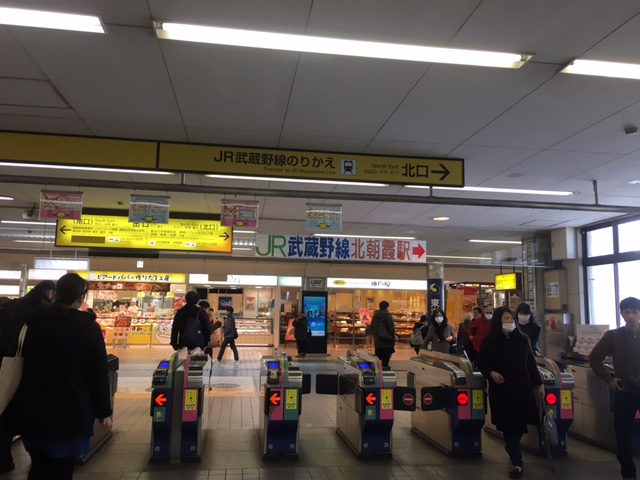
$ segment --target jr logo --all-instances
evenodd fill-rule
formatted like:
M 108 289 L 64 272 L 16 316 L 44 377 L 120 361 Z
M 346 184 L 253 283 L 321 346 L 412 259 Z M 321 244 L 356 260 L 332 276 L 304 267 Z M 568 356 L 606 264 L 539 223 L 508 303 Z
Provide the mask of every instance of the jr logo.
M 287 238 L 282 235 L 269 235 L 267 238 L 266 250 L 261 250 L 261 245 L 256 245 L 256 255 L 264 257 L 282 257 L 286 258 L 288 256 L 286 251 L 287 243 Z

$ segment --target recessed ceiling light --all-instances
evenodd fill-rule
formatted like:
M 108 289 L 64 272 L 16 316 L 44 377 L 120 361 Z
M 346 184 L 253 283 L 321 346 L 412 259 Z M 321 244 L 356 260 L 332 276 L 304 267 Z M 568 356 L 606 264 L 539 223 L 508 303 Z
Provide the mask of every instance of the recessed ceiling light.
M 564 73 L 577 74 L 608 77 L 632 79 L 640 80 L 640 65 L 636 64 L 603 61 L 576 59 L 559 72 Z
M 474 239 L 470 239 L 469 242 L 474 243 L 484 243 L 505 244 L 515 244 L 519 245 L 523 243 L 520 241 L 499 240 L 492 240 Z
M 280 50 L 321 54 L 338 55 L 410 61 L 508 68 L 519 68 L 531 59 L 532 55 L 526 54 L 470 50 L 376 42 L 259 31 L 245 30 L 165 22 L 153 22 L 157 38 L 244 47 Z
M 449 217 L 443 216 L 436 216 L 438 217 L 433 217 L 433 220 L 436 221 L 446 221 L 450 219 Z
M 0 196 L 0 201 L 10 201 L 14 200 L 14 198 L 9 196 L 1 195 Z

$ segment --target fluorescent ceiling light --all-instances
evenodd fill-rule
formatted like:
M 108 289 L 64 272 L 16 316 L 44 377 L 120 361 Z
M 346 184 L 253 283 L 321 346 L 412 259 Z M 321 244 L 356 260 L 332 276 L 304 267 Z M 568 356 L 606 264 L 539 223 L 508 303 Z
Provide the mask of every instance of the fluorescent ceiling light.
M 423 62 L 507 68 L 520 68 L 533 56 L 522 54 L 434 47 L 353 40 L 323 37 L 204 26 L 165 22 L 155 22 L 154 26 L 158 38 L 224 45 L 324 54 Z
M 0 220 L 0 223 L 7 224 L 31 225 L 36 225 L 46 227 L 55 227 L 56 223 L 55 222 L 51 223 L 47 223 L 34 221 L 18 221 L 4 220 Z
M 485 257 L 463 256 L 457 256 L 437 255 L 426 255 L 427 258 L 431 258 L 452 259 L 458 259 L 479 260 L 491 260 L 491 258 L 489 257 Z
M 381 187 L 385 187 L 389 186 L 388 184 L 378 183 L 352 182 L 337 180 L 321 180 L 299 179 L 272 177 L 237 176 L 213 174 L 206 174 L 205 177 L 227 179 L 233 180 L 235 179 L 264 181 L 277 182 L 302 183 L 322 184 L 341 185 L 372 186 Z
M 469 242 L 474 243 L 484 243 L 505 244 L 515 244 L 519 245 L 523 243 L 520 241 L 497 240 L 490 240 L 474 239 L 470 239 Z
M 244 250 L 245 251 L 250 251 L 255 250 L 255 248 L 251 248 L 237 247 L 233 246 L 233 250 L 236 251 Z M 218 283 L 225 284 L 226 284 L 226 282 L 220 282 Z
M 0 10 L 0 24 L 64 30 L 98 33 L 106 33 L 99 16 L 71 14 L 43 11 L 1 7 Z
M 239 230 L 233 229 L 233 233 L 251 234 L 255 234 L 257 232 L 253 231 L 243 230 Z
M 9 196 L 1 195 L 0 196 L 0 201 L 10 201 L 14 200 L 14 198 Z
M 14 240 L 15 243 L 27 243 L 46 244 L 52 244 L 55 242 L 48 240 Z
M 328 237 L 351 238 L 360 238 L 383 239 L 406 240 L 415 240 L 417 237 L 408 237 L 390 236 L 368 235 L 360 235 L 330 234 L 323 234 L 317 233 L 312 236 L 319 237 Z
M 599 76 L 621 78 L 640 80 L 640 65 L 636 64 L 590 60 L 577 59 L 561 70 L 561 73 L 577 74 Z
M 443 216 L 439 216 L 437 217 L 433 217 L 433 220 L 436 221 L 446 221 L 450 219 L 450 217 Z
M 437 186 L 433 187 L 414 185 L 404 185 L 405 188 L 419 188 L 426 189 L 431 188 L 434 190 L 447 190 L 467 192 L 503 193 L 523 194 L 557 196 L 569 196 L 577 194 L 578 192 L 543 190 L 521 189 L 504 188 L 482 187 L 467 186 L 463 187 L 447 187 Z
M 52 169 L 66 170 L 89 171 L 105 172 L 128 173 L 154 175 L 174 175 L 173 172 L 141 170 L 114 168 L 98 167 L 78 166 L 56 165 L 52 165 L 29 163 L 0 162 L 0 167 L 12 167 L 29 168 Z

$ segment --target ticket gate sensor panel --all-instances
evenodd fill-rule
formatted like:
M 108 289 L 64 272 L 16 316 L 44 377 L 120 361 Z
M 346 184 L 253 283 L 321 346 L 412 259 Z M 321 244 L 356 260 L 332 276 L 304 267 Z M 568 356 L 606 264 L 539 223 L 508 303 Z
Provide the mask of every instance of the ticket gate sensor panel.
M 287 458 L 298 459 L 299 418 L 302 410 L 302 394 L 309 393 L 311 383 L 309 374 L 303 374 L 296 366 L 291 363 L 291 357 L 277 351 L 281 355 L 262 357 L 261 362 L 260 379 L 262 403 L 262 408 L 260 414 L 260 437 L 263 459 L 280 458 Z
M 382 370 L 379 359 L 370 354 L 351 349 L 347 352 L 347 356 L 338 358 L 336 375 L 321 374 L 316 377 L 316 393 L 336 395 L 336 431 L 358 458 L 392 458 L 392 439 L 391 435 L 394 418 L 394 410 L 415 410 L 415 389 L 408 387 L 397 388 L 396 375 L 392 370 Z
M 486 382 L 482 375 L 473 371 L 473 367 L 466 357 L 460 357 L 431 351 L 421 350 L 419 356 L 411 359 L 408 368 L 408 385 L 415 388 L 418 398 L 416 410 L 411 415 L 412 432 L 450 457 L 480 457 L 482 449 L 482 429 L 485 423 L 486 407 Z
M 549 446 L 550 453 L 555 456 L 567 456 L 567 433 L 573 422 L 574 412 L 573 390 L 575 385 L 573 375 L 567 372 L 562 372 L 555 361 L 542 357 L 535 357 L 536 364 L 543 380 L 545 391 L 542 407 L 545 412 L 549 412 L 556 422 L 558 434 L 558 444 Z M 545 456 L 549 453 L 545 437 L 540 427 L 529 426 L 527 434 L 523 435 L 521 442 L 522 449 L 539 456 Z M 501 437 L 501 433 L 496 430 L 494 425 L 488 422 L 485 431 Z

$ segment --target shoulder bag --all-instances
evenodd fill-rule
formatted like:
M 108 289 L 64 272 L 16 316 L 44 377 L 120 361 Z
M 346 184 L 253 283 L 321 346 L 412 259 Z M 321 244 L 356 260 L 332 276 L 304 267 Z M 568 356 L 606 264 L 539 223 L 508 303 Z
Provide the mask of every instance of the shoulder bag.
M 22 348 L 27 330 L 26 323 L 22 328 L 19 335 L 17 351 L 15 357 L 3 357 L 0 369 L 0 414 L 2 414 L 14 397 L 22 378 L 24 364 L 24 360 L 22 356 Z

